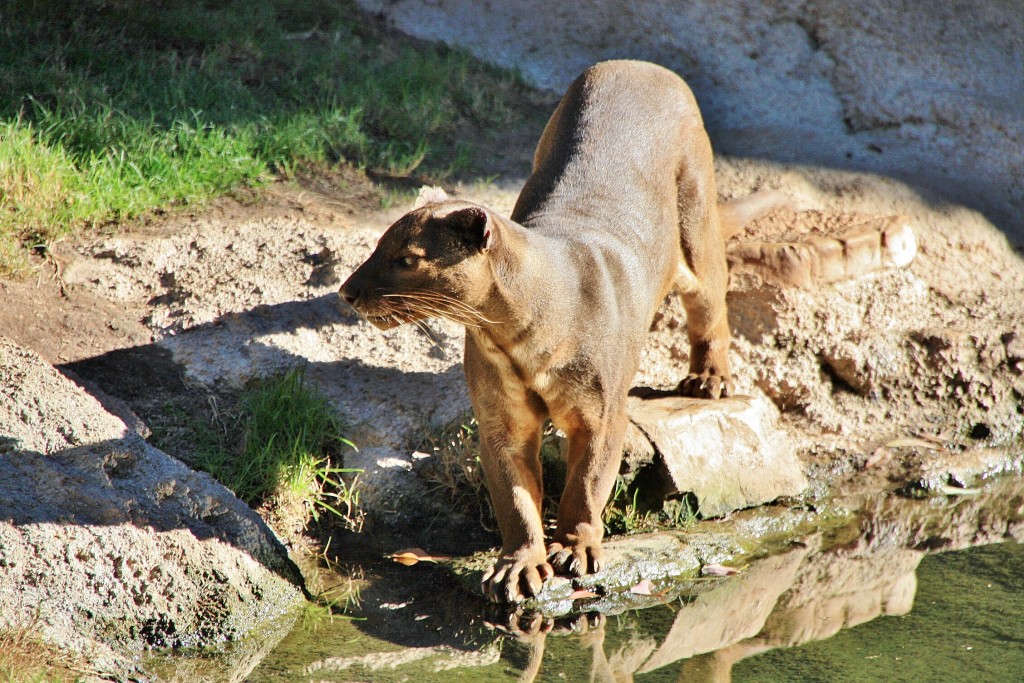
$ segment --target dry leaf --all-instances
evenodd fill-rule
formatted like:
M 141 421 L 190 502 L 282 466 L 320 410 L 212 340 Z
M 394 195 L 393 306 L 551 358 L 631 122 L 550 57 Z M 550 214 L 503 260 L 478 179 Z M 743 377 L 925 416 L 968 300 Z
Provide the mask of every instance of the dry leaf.
M 396 553 L 390 556 L 391 559 L 406 566 L 411 566 L 416 564 L 420 561 L 419 557 L 412 553 L 404 552 L 406 553 Z
M 420 548 L 408 548 L 396 552 L 388 556 L 391 559 L 406 566 L 412 566 L 422 561 L 429 562 L 436 562 L 450 559 L 449 557 L 441 556 L 433 556 Z
M 632 587 L 631 586 L 630 592 L 637 595 L 650 595 L 654 594 L 652 582 L 648 579 L 643 579 L 638 583 Z
M 722 577 L 736 575 L 739 571 L 737 568 L 725 566 L 720 564 L 707 564 L 702 566 L 701 570 L 701 574 L 707 576 L 718 576 Z
M 574 601 L 576 600 L 596 598 L 601 597 L 597 593 L 588 590 L 578 589 L 580 590 L 575 590 L 570 594 L 569 599 Z

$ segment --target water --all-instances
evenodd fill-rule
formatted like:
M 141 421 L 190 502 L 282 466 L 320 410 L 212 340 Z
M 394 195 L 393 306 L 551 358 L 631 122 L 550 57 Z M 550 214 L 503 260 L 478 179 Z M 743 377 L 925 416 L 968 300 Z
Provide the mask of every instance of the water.
M 904 616 L 883 618 L 843 631 L 826 640 L 809 643 L 796 648 L 775 650 L 743 660 L 733 665 L 732 678 L 736 683 L 782 681 L 832 682 L 888 681 L 921 683 L 927 681 L 993 681 L 1019 682 L 1024 680 L 1024 546 L 1013 542 L 924 557 L 917 570 L 917 589 L 913 609 Z
M 778 552 L 749 561 L 740 575 L 723 579 L 689 581 L 683 597 L 655 607 L 612 615 L 577 615 L 554 620 L 550 633 L 529 631 L 545 621 L 510 618 L 454 587 L 444 569 L 423 564 L 412 567 L 384 564 L 368 568 L 355 620 L 308 612 L 272 650 L 231 665 L 235 671 L 218 675 L 189 668 L 188 680 L 242 680 L 260 683 L 311 681 L 659 681 L 763 683 L 894 681 L 1024 681 L 1024 544 L 1024 481 L 1010 479 L 995 483 L 981 495 L 912 500 L 881 494 L 858 501 L 859 511 L 848 523 L 803 535 Z

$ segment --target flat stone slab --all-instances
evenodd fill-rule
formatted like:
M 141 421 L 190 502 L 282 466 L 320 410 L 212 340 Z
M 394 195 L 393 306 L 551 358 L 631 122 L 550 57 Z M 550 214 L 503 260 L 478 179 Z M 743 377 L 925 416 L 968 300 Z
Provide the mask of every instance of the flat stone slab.
M 657 398 L 629 398 L 628 410 L 631 420 L 651 442 L 667 472 L 673 488 L 665 493 L 693 493 L 698 499 L 700 514 L 705 517 L 719 516 L 734 511 L 801 494 L 808 485 L 802 466 L 786 435 L 777 428 L 778 411 L 764 398 L 744 397 L 710 400 L 666 396 Z
M 792 539 L 806 537 L 823 525 L 822 509 L 815 511 L 781 506 L 741 511 L 725 520 L 701 521 L 688 530 L 668 530 L 647 534 L 609 538 L 603 543 L 604 557 L 602 571 L 574 579 L 557 575 L 546 582 L 540 595 L 527 601 L 523 606 L 550 618 L 581 611 L 594 611 L 610 615 L 669 602 L 684 593 L 692 595 L 709 590 L 719 583 L 721 577 L 700 577 L 701 567 L 710 564 L 744 564 L 750 560 L 751 548 L 757 547 L 757 554 L 767 554 L 788 548 Z M 453 559 L 447 566 L 455 578 L 471 593 L 479 595 L 480 578 L 494 560 L 495 552 L 482 552 L 469 557 Z M 829 524 L 845 524 L 846 513 L 843 509 L 829 507 Z M 653 582 L 657 589 L 648 594 L 633 588 L 645 580 Z M 577 590 L 590 591 L 600 597 L 581 600 Z

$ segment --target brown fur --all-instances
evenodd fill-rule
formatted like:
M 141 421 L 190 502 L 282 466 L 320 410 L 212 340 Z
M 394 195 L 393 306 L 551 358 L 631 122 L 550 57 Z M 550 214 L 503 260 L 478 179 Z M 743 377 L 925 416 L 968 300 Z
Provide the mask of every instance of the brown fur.
M 371 257 L 342 285 L 341 296 L 381 329 L 435 315 L 466 324 L 464 367 L 481 437 L 481 459 L 502 536 L 501 555 L 484 580 L 484 592 L 494 600 L 513 602 L 537 593 L 553 571 L 575 575 L 597 571 L 601 566 L 602 513 L 618 471 L 627 421 L 626 399 L 653 316 L 673 283 L 680 289 L 687 312 L 691 367 L 679 390 L 691 396 L 718 397 L 732 390 L 727 352 L 730 342 L 725 303 L 727 273 L 710 146 L 696 102 L 684 81 L 668 70 L 643 62 L 615 61 L 592 66 L 571 85 L 549 121 L 536 150 L 534 167 L 509 221 L 479 206 L 459 201 L 432 201 L 404 216 L 385 233 Z M 542 488 L 539 449 L 543 422 L 548 418 L 569 437 L 568 470 L 554 538 L 546 547 L 541 517 Z

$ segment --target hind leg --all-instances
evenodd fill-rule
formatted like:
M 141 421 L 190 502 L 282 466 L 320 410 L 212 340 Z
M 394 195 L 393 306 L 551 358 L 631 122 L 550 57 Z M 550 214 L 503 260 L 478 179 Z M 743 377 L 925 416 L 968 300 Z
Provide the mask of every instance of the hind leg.
M 706 293 L 692 295 L 684 295 L 684 301 L 687 311 L 687 329 L 690 345 L 690 365 L 688 373 L 677 389 L 681 395 L 702 398 L 720 398 L 733 394 L 733 382 L 727 354 L 731 338 L 725 309 L 724 296 L 719 303 L 717 298 Z M 699 317 L 698 323 L 689 322 Z
M 688 375 L 679 385 L 679 392 L 687 396 L 713 398 L 730 395 L 734 391 L 727 353 L 731 340 L 726 307 L 728 276 L 724 242 L 718 212 L 710 144 L 704 130 L 691 131 L 693 139 L 689 148 L 692 153 L 680 173 L 679 192 L 679 220 L 681 255 L 679 286 L 687 313 L 687 332 L 690 345 L 690 365 Z

